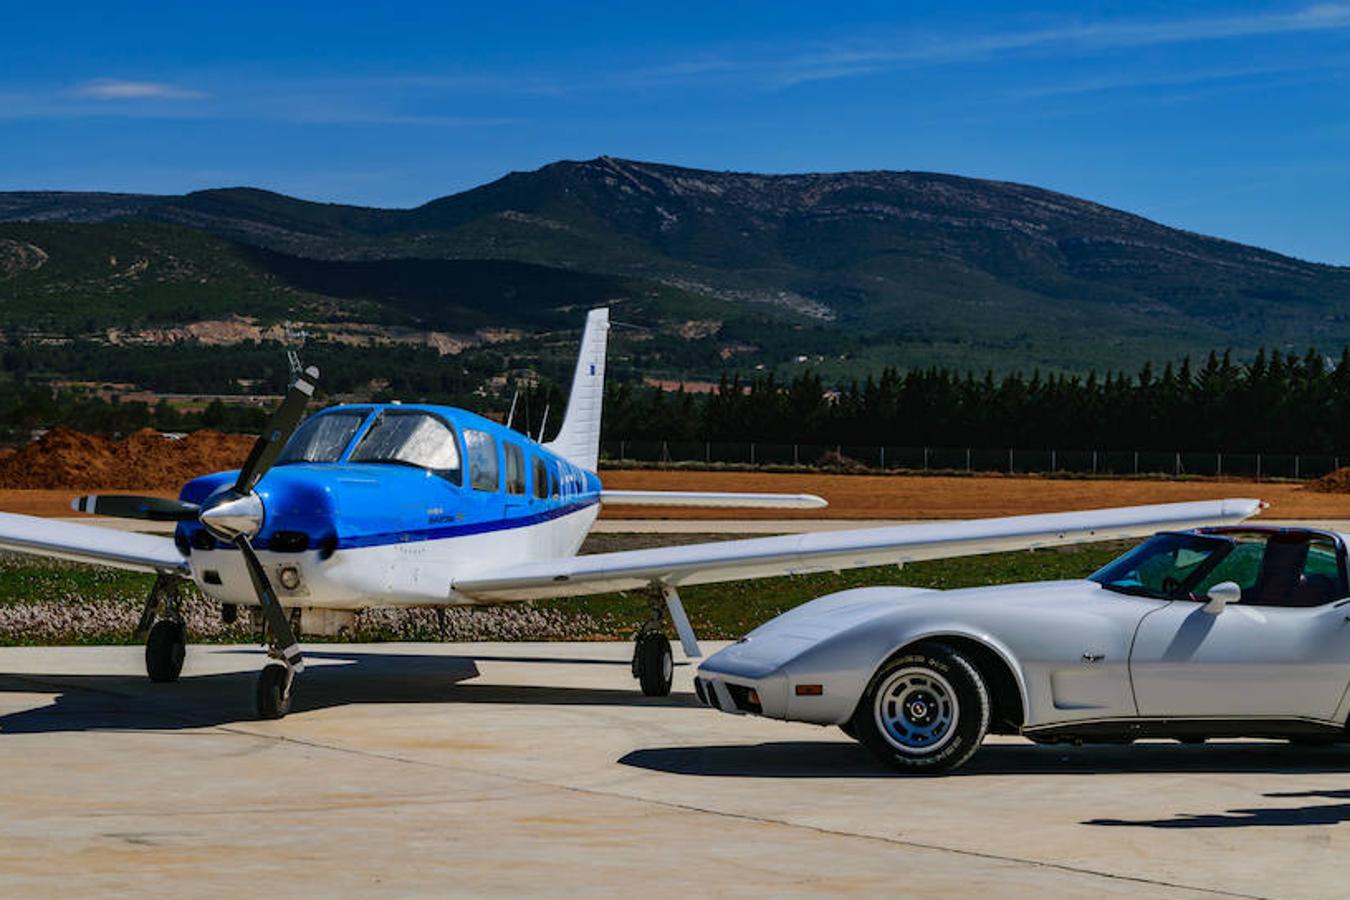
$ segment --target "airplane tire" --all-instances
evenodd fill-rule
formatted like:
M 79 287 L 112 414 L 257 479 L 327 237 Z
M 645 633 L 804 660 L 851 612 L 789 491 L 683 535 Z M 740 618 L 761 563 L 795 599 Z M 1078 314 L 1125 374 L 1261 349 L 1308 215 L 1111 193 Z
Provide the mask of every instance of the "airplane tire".
M 635 669 L 643 694 L 650 697 L 663 697 L 670 695 L 673 678 L 673 656 L 670 642 L 664 635 L 656 632 L 646 632 L 639 636 L 635 650 Z
M 161 620 L 153 626 L 148 636 L 145 647 L 145 658 L 147 674 L 152 682 L 166 683 L 176 681 L 179 677 L 184 663 L 186 651 L 184 627 L 181 623 L 169 620 Z
M 285 716 L 290 709 L 291 693 L 286 690 L 289 670 L 283 665 L 273 663 L 264 667 L 258 678 L 256 693 L 256 708 L 259 719 L 279 719 Z

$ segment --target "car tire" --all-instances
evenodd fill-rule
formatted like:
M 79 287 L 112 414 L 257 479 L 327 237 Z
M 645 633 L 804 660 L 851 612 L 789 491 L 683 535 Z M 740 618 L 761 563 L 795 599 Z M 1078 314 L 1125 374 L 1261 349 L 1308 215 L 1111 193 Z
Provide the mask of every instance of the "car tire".
M 987 688 L 976 667 L 957 650 L 938 642 L 925 642 L 906 649 L 885 663 L 874 675 L 850 723 L 859 741 L 891 768 L 910 774 L 936 774 L 953 770 L 969 759 L 978 749 L 989 727 L 990 703 Z

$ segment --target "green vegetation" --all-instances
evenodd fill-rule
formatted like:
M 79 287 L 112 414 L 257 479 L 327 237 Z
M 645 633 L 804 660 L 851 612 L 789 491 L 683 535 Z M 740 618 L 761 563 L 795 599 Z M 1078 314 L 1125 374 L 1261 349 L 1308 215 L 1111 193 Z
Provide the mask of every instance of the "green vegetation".
M 1081 448 L 1335 454 L 1350 448 L 1350 352 L 1347 348 L 1334 366 L 1313 349 L 1302 356 L 1261 350 L 1249 364 L 1234 363 L 1230 354 L 1211 353 L 1197 372 L 1187 358 L 1178 366 L 1166 365 L 1160 374 L 1147 363 L 1137 375 L 1088 373 L 1087 377 L 1014 373 L 1000 378 L 950 370 L 885 370 L 879 378 L 848 382 L 836 395 L 827 394 L 828 383 L 817 373 L 802 373 L 785 384 L 766 376 L 744 386 L 738 377 L 723 378 L 715 394 L 695 395 L 622 385 L 611 387 L 605 406 L 605 433 L 614 439 L 661 441 L 733 441 L 815 445 L 1002 448 L 1056 446 Z
M 785 375 L 805 355 L 833 382 L 894 366 L 1063 372 L 1134 369 L 1147 359 L 1176 360 L 1200 347 L 1230 346 L 1245 356 L 1266 345 L 1336 352 L 1350 341 L 1350 272 L 1166 227 L 1113 209 L 1027 186 L 919 172 L 876 172 L 766 177 L 602 158 L 549 165 L 404 211 L 313 203 L 251 189 L 205 191 L 180 197 L 0 194 L 0 269 L 0 326 L 10 335 L 36 328 L 78 333 L 131 324 L 175 325 L 228 314 L 472 330 L 482 324 L 554 331 L 574 327 L 578 308 L 611 302 L 619 319 L 662 339 L 631 348 L 631 364 L 644 374 L 715 379 L 728 352 L 745 368 L 761 365 Z M 717 331 L 678 334 L 689 319 L 721 322 Z M 90 224 L 16 220 L 66 219 Z

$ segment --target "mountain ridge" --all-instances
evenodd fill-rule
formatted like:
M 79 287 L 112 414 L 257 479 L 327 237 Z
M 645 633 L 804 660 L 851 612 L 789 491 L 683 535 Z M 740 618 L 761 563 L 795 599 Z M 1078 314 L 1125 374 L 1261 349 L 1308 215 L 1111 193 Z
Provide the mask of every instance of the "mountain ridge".
M 832 338 L 798 340 L 801 353 L 838 353 L 875 363 L 917 361 L 1006 369 L 1010 364 L 1081 370 L 1096 356 L 1106 366 L 1227 347 L 1245 351 L 1264 345 L 1337 349 L 1350 341 L 1350 270 L 1175 228 L 1106 205 L 1029 185 L 931 172 L 881 170 L 770 175 L 693 169 L 603 156 L 591 160 L 560 161 L 400 210 L 314 202 L 256 188 L 217 188 L 180 195 L 61 192 L 0 192 L 0 223 L 56 223 L 97 229 L 142 222 L 195 231 L 273 256 L 240 251 L 265 279 L 301 291 L 332 290 L 336 279 L 318 268 L 380 263 L 371 272 L 433 271 L 424 261 L 494 261 L 542 268 L 527 277 L 547 280 L 547 270 L 597 276 L 580 302 L 622 301 L 629 291 L 665 296 L 659 315 L 678 319 L 681 304 L 700 307 L 689 319 L 725 311 Z M 419 287 L 414 316 L 434 314 L 439 298 L 433 284 Z M 383 303 L 379 281 L 365 278 L 362 297 L 335 298 Z M 514 325 L 511 303 L 496 303 L 503 325 Z M 487 292 L 509 298 L 511 288 L 485 285 Z

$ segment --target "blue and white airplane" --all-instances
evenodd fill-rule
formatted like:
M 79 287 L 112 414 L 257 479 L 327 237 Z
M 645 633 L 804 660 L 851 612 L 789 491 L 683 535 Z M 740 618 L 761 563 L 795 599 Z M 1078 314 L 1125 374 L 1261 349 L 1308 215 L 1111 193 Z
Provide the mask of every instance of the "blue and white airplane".
M 178 500 L 114 495 L 81 496 L 72 504 L 77 511 L 126 518 L 177 522 L 173 538 L 101 527 L 0 513 L 0 548 L 158 574 L 136 633 L 146 640 L 146 673 L 155 681 L 176 681 L 186 654 L 186 635 L 178 604 L 178 586 L 189 579 L 232 620 L 242 606 L 253 618 L 271 657 L 257 681 L 257 711 L 262 718 L 280 718 L 289 710 L 296 675 L 304 670 L 298 634 L 337 635 L 365 608 L 475 606 L 630 590 L 649 590 L 652 613 L 635 640 L 633 674 L 649 697 L 669 694 L 674 666 L 671 646 L 663 631 L 667 612 L 689 658 L 702 655 L 677 590 L 684 585 L 808 573 L 1150 534 L 1156 530 L 1235 522 L 1252 513 L 1248 505 L 1219 501 L 816 533 L 577 556 L 602 504 L 626 504 L 795 509 L 825 506 L 823 499 L 810 495 L 604 491 L 597 472 L 609 311 L 589 312 L 564 420 L 555 439 L 544 444 L 466 410 L 423 404 L 361 404 L 330 407 L 302 421 L 320 378 L 312 367 L 298 376 L 240 470 L 198 477 L 183 486 Z

